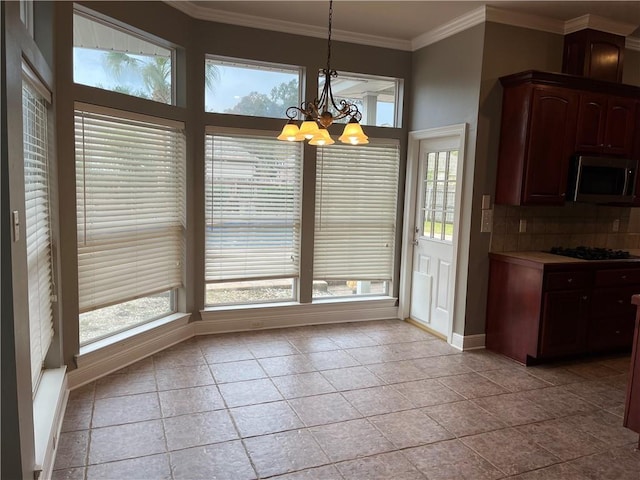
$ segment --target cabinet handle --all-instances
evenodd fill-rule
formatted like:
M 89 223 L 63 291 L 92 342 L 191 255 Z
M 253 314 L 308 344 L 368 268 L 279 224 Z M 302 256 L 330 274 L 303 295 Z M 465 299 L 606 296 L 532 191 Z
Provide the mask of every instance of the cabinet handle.
M 584 296 L 583 295 L 582 300 L 586 300 L 585 301 L 588 299 L 588 296 Z
M 621 279 L 625 280 L 627 277 L 627 275 L 623 275 L 622 274 Z
M 571 278 L 567 279 L 567 281 L 568 283 L 572 283 L 573 279 L 574 278 Z
M 616 330 L 615 332 L 616 334 L 620 334 L 620 330 Z
M 620 304 L 623 304 L 624 302 L 624 300 L 618 300 L 619 305 Z

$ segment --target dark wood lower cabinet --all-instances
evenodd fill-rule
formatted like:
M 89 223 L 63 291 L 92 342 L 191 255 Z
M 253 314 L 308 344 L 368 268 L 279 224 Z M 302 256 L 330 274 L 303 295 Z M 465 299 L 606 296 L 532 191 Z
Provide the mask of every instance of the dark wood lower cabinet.
M 532 251 L 529 260 L 526 254 L 490 254 L 490 272 L 487 311 L 486 342 L 487 348 L 508 356 L 524 364 L 532 364 L 542 360 L 555 359 L 583 354 L 630 350 L 632 342 L 635 312 L 630 303 L 632 294 L 640 293 L 640 261 L 568 261 L 564 263 L 555 256 Z
M 589 291 L 584 290 L 561 291 L 549 292 L 544 295 L 540 338 L 539 355 L 548 358 L 584 353 L 586 349 L 587 325 L 584 320 L 588 312 Z
M 634 337 L 629 380 L 628 382 L 624 422 L 624 426 L 636 432 L 640 433 L 640 295 L 634 295 L 632 302 L 638 309 L 636 316 Z M 638 447 L 640 448 L 640 439 Z

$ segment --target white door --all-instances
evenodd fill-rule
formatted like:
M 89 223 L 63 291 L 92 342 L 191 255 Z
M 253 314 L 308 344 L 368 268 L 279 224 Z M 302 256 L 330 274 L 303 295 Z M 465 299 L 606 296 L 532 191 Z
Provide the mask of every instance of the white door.
M 449 339 L 451 332 L 453 299 L 455 274 L 454 249 L 454 234 L 458 216 L 456 211 L 458 199 L 459 152 L 460 138 L 456 137 L 421 140 L 419 146 L 414 232 L 410 308 L 410 317 Z

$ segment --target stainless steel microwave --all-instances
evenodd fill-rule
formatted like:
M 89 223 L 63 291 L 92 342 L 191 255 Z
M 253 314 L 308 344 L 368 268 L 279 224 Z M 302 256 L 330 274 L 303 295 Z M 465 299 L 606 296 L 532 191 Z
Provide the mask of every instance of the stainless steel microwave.
M 638 169 L 638 161 L 634 160 L 608 157 L 578 156 L 572 159 L 569 175 L 567 198 L 572 201 L 594 203 L 628 203 L 632 201 L 635 193 L 636 178 Z

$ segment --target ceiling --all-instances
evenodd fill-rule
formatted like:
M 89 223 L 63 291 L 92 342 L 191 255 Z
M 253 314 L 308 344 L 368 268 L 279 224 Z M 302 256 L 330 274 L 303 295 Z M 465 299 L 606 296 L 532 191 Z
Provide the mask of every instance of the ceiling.
M 334 0 L 333 30 L 337 39 L 349 40 L 375 44 L 375 39 L 386 40 L 389 46 L 413 45 L 414 50 L 420 38 L 442 29 L 451 24 L 461 23 L 481 11 L 485 11 L 485 19 L 563 33 L 580 29 L 586 26 L 640 38 L 640 1 L 429 1 Z M 189 1 L 166 1 L 192 16 L 203 19 L 297 33 L 306 33 L 312 36 L 326 36 L 328 16 L 328 0 L 270 1 Z M 574 21 L 586 15 L 591 16 L 591 22 L 587 24 Z

